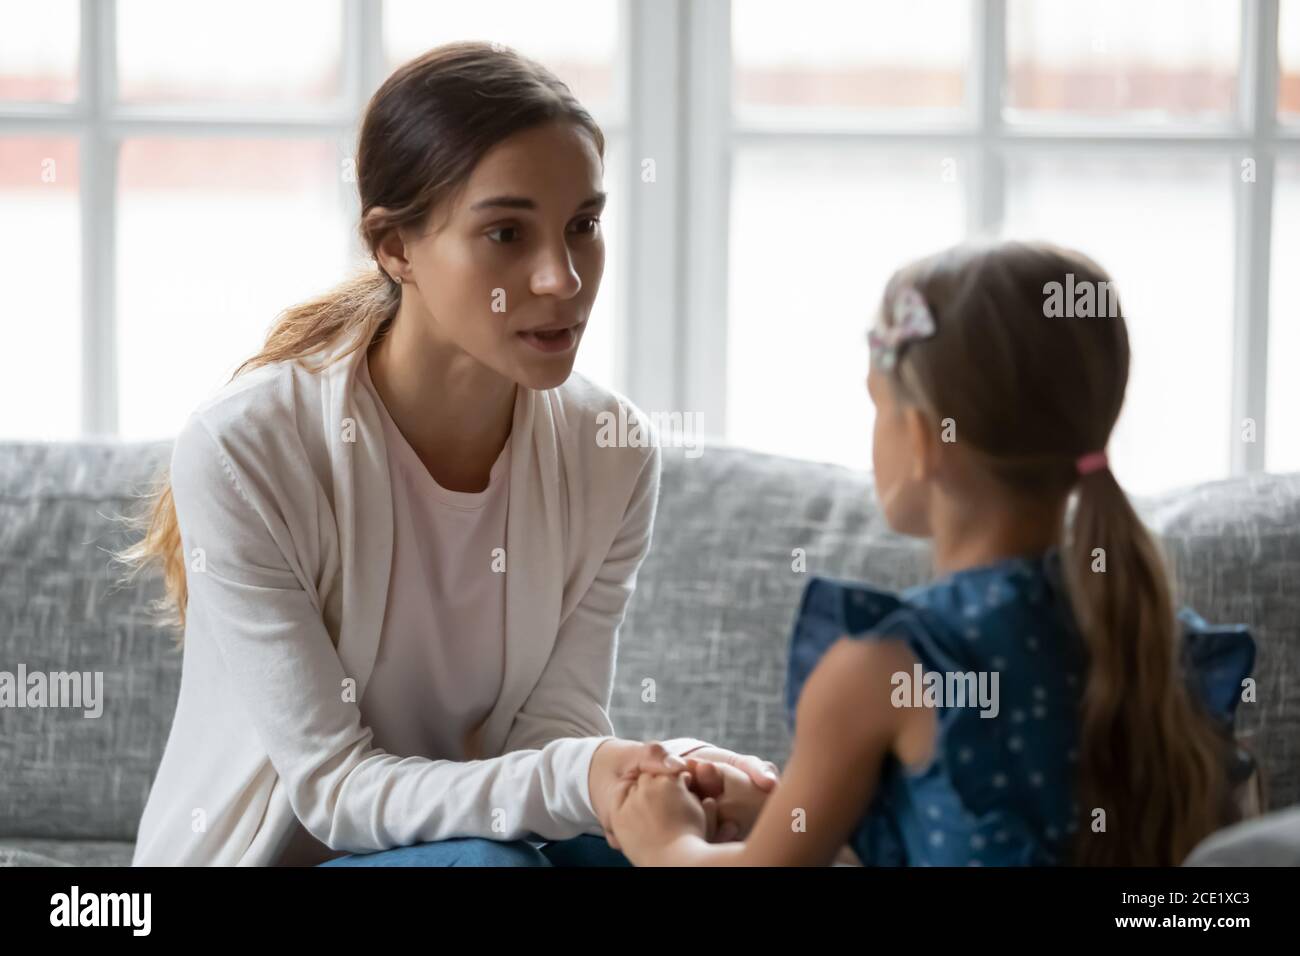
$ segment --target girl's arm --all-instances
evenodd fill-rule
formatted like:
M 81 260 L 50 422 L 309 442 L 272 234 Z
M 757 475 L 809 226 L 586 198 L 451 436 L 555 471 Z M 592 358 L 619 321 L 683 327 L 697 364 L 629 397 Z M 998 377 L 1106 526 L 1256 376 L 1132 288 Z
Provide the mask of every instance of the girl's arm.
M 828 650 L 808 680 L 798 702 L 793 751 L 778 788 L 769 796 L 749 838 L 743 843 L 710 845 L 688 816 L 691 808 L 681 803 L 683 790 L 661 777 L 643 777 L 628 785 L 624 803 L 614 816 L 614 828 L 626 854 L 637 864 L 681 866 L 829 865 L 846 842 L 874 793 L 883 759 L 890 751 L 917 763 L 933 743 L 936 720 L 933 710 L 897 708 L 891 704 L 892 674 L 910 671 L 917 658 L 900 641 L 841 639 Z

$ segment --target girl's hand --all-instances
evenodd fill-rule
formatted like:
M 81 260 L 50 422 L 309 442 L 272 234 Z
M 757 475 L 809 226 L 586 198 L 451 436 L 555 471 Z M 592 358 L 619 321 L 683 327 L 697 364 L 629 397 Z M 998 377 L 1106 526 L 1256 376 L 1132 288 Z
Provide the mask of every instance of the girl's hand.
M 687 770 L 686 762 L 666 750 L 660 742 L 629 741 L 615 738 L 605 741 L 598 746 L 593 755 L 588 776 L 589 798 L 601 827 L 606 831 L 608 841 L 613 848 L 620 849 L 612 836 L 610 817 L 615 785 L 628 774 L 674 774 Z
M 706 795 L 716 798 L 716 830 L 711 828 L 711 842 L 727 842 L 746 839 L 753 827 L 769 794 L 757 786 L 750 775 L 735 765 L 696 760 L 695 751 L 685 758 L 692 777 L 692 790 L 702 797 Z M 716 775 L 718 783 L 712 783 Z
M 701 800 L 689 789 L 690 773 L 684 772 L 679 774 L 633 773 L 618 781 L 612 792 L 612 830 L 625 856 L 638 866 L 662 865 L 671 860 L 674 844 L 684 838 L 696 837 L 707 842 L 712 827 L 710 818 L 716 815 L 716 803 L 711 796 Z

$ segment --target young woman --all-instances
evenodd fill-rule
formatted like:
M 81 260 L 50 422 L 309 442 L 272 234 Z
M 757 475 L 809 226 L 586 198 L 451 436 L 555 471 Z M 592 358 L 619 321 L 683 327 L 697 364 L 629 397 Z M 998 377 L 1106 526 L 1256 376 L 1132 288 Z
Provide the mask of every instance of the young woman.
M 363 120 L 357 158 L 363 237 L 379 267 L 281 316 L 261 352 L 192 415 L 176 438 L 168 486 L 154 504 L 144 539 L 125 556 L 137 566 L 159 562 L 186 641 L 175 722 L 139 827 L 135 864 L 504 863 L 622 861 L 600 837 L 610 809 L 599 799 L 624 772 L 676 772 L 684 752 L 712 763 L 693 779 L 725 825 L 727 803 L 774 787 L 774 766 L 688 738 L 651 744 L 616 739 L 608 715 L 618 629 L 650 542 L 660 474 L 657 448 L 600 448 L 597 416 L 625 401 L 570 372 L 603 272 L 603 135 L 589 114 L 550 72 L 515 53 L 476 43 L 435 49 L 398 69 L 373 96 Z

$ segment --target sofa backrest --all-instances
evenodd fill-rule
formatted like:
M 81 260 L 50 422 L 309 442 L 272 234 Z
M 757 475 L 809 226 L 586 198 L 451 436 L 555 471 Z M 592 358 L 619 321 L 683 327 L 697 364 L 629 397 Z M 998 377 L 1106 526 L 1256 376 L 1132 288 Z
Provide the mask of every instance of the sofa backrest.
M 98 718 L 85 718 L 83 710 L 56 708 L 0 709 L 0 836 L 132 840 L 170 727 L 179 686 L 181 656 L 171 635 L 152 624 L 148 603 L 162 595 L 160 578 L 150 575 L 134 587 L 115 587 L 123 569 L 113 565 L 109 553 L 133 540 L 115 516 L 139 507 L 137 498 L 170 459 L 170 442 L 146 444 L 92 443 L 0 444 L 0 671 L 102 673 L 103 711 Z
M 891 534 L 873 503 L 870 476 L 846 469 L 715 446 L 696 459 L 667 448 L 654 541 L 621 635 L 612 715 L 619 734 L 640 739 L 692 735 L 783 763 L 790 748 L 782 704 L 786 647 L 795 607 L 809 573 L 855 578 L 898 589 L 928 578 L 925 544 Z M 156 574 L 124 588 L 108 554 L 131 539 L 113 516 L 131 512 L 170 458 L 170 443 L 0 443 L 0 670 L 103 672 L 103 715 L 87 719 L 79 709 L 0 709 L 0 836 L 132 840 L 170 727 L 179 686 L 181 654 L 171 633 L 156 626 L 149 605 L 163 593 Z M 1213 622 L 1248 621 L 1259 644 L 1258 703 L 1242 705 L 1240 728 L 1267 768 L 1275 806 L 1299 801 L 1300 674 L 1300 474 L 1237 479 L 1186 489 L 1138 503 L 1143 514 L 1163 536 L 1180 573 L 1180 598 Z
M 665 464 L 652 550 L 644 565 L 621 638 L 612 715 L 619 735 L 636 738 L 694 736 L 784 763 L 790 746 L 781 691 L 791 626 L 807 578 L 814 574 L 859 580 L 896 590 L 930 579 L 926 543 L 890 532 L 876 504 L 871 475 L 840 467 L 786 459 L 728 447 L 709 447 L 692 460 L 682 450 L 664 448 Z M 1176 574 L 1177 600 L 1196 609 L 1210 623 L 1249 623 L 1257 645 L 1257 701 L 1239 707 L 1238 733 L 1261 761 L 1273 807 L 1300 802 L 1300 478 L 1300 474 L 1246 476 L 1133 499 L 1141 516 L 1159 536 Z M 799 551 L 806 555 L 806 571 L 796 570 Z

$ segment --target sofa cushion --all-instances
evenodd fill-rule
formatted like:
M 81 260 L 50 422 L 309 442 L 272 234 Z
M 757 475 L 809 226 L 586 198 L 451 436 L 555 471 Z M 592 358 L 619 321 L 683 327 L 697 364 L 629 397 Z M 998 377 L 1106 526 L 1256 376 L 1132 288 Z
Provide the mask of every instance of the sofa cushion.
M 0 708 L 0 836 L 100 840 L 132 840 L 171 723 L 179 682 L 180 655 L 168 633 L 151 624 L 148 602 L 162 594 L 158 577 L 146 578 L 139 587 L 115 587 L 122 568 L 112 565 L 108 552 L 129 542 L 129 536 L 110 517 L 129 510 L 154 473 L 169 461 L 170 444 L 69 443 L 0 444 L 0 670 L 102 672 L 103 715 L 87 719 L 80 708 Z
M 133 852 L 133 842 L 123 841 L 48 840 L 41 839 L 0 839 L 0 867 L 61 866 L 100 866 L 109 867 L 130 865 Z

